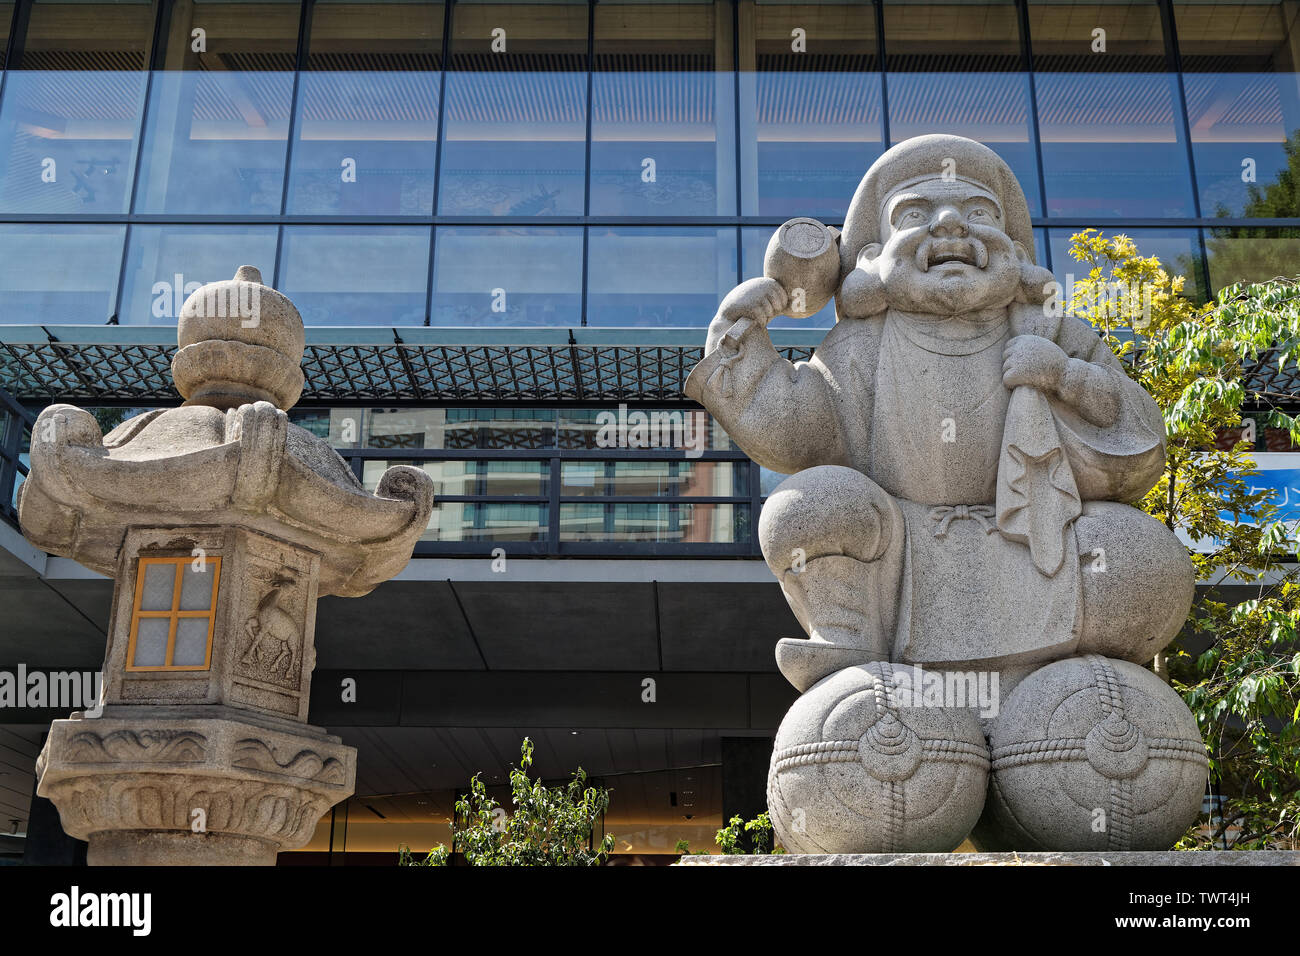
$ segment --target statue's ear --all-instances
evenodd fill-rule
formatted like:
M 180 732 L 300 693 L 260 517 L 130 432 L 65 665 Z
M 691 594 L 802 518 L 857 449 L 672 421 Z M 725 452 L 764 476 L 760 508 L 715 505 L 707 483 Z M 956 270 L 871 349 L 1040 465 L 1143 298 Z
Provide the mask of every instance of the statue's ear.
M 881 252 L 883 246 L 879 243 L 869 243 L 862 248 L 858 253 L 857 266 L 861 267 L 877 259 Z
M 1017 258 L 1023 263 L 1031 263 L 1031 259 L 1026 248 L 1021 242 L 1013 240 L 1013 245 Z

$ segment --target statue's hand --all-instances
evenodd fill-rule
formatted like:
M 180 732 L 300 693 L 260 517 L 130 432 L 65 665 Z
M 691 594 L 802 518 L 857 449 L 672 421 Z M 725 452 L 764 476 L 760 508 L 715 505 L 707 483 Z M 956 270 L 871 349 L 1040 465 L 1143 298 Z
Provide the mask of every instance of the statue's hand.
M 745 281 L 736 287 L 725 297 L 709 327 L 706 343 L 706 355 L 714 351 L 732 326 L 742 318 L 748 317 L 764 328 L 770 320 L 781 313 L 788 301 L 788 295 L 778 281 L 767 277 L 760 277 Z
M 1054 341 L 1035 335 L 1025 334 L 1010 339 L 1004 348 L 1003 384 L 1010 389 L 1024 384 L 1052 392 L 1056 392 L 1061 384 L 1067 368 L 1068 356 Z
M 731 324 L 743 317 L 748 317 L 765 327 L 771 319 L 781 314 L 788 304 L 788 294 L 777 280 L 765 276 L 743 281 L 725 297 L 718 310 L 718 317 Z

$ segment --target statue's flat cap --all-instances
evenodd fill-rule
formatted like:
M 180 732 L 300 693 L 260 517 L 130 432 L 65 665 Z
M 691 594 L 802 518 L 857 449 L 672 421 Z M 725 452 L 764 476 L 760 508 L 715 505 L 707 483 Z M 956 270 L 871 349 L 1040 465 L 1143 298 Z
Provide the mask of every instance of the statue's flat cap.
M 1008 164 L 991 149 L 975 140 L 948 134 L 929 134 L 908 139 L 890 148 L 873 163 L 856 190 L 847 215 L 840 243 L 842 277 L 855 269 L 858 254 L 868 244 L 880 242 L 880 215 L 884 201 L 901 186 L 946 178 L 977 183 L 990 191 L 1002 205 L 1006 234 L 1023 246 L 1032 262 L 1035 255 L 1030 215 L 1022 188 Z

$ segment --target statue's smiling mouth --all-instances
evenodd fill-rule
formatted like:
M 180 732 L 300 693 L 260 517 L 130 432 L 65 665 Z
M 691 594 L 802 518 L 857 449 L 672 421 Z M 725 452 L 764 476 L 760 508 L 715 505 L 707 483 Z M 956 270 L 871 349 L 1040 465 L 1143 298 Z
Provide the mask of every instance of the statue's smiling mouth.
M 969 239 L 955 240 L 927 239 L 918 247 L 916 255 L 916 265 L 923 272 L 935 267 L 954 263 L 984 269 L 988 263 L 988 253 L 983 243 Z

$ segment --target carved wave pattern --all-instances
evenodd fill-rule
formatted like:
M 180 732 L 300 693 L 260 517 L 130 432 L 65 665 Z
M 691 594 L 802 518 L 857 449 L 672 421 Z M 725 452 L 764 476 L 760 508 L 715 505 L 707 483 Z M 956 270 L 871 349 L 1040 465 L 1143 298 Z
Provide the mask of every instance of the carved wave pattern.
M 309 749 L 300 750 L 293 758 L 286 762 L 279 761 L 269 746 L 261 740 L 246 738 L 235 743 L 232 765 L 334 786 L 344 786 L 348 783 L 346 766 L 335 757 L 325 757 Z
M 197 762 L 205 759 L 208 739 L 198 732 L 187 730 L 147 730 L 143 731 L 117 730 L 102 736 L 93 731 L 81 731 L 72 736 L 68 742 L 64 759 L 78 763 L 145 762 Z

